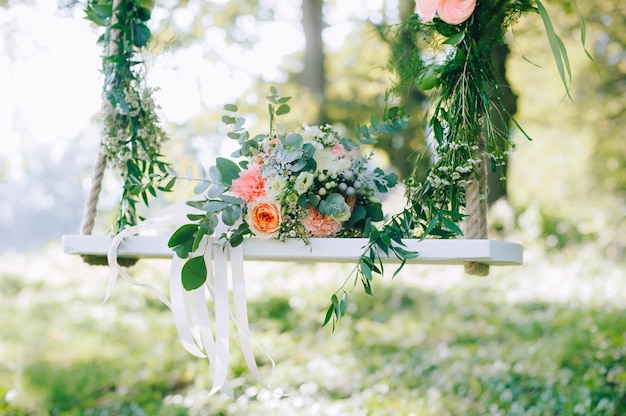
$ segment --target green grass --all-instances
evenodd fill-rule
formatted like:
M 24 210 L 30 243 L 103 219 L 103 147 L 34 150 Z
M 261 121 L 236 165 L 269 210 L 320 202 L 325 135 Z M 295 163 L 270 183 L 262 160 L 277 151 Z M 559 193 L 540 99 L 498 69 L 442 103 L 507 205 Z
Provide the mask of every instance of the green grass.
M 53 247 L 34 254 L 3 256 L 0 276 L 0 415 L 471 415 L 626 415 L 626 313 L 626 267 L 603 259 L 593 248 L 583 247 L 552 256 L 528 246 L 525 266 L 494 268 L 488 278 L 466 277 L 460 267 L 409 266 L 392 283 L 387 278 L 376 282 L 373 297 L 362 294 L 359 287 L 352 296 L 348 315 L 334 331 L 320 327 L 330 296 L 351 266 L 256 264 L 249 268 L 249 313 L 255 339 L 277 361 L 272 387 L 287 395 L 281 397 L 261 388 L 252 378 L 235 346 L 229 376 L 235 391 L 234 400 L 222 395 L 206 396 L 212 382 L 206 361 L 189 355 L 178 342 L 169 311 L 146 292 L 119 281 L 109 302 L 102 303 L 108 272 L 103 268 L 91 268 Z M 144 261 L 133 275 L 162 287 L 166 286 L 163 261 Z M 269 381 L 272 373 L 268 358 L 256 351 L 262 375 Z

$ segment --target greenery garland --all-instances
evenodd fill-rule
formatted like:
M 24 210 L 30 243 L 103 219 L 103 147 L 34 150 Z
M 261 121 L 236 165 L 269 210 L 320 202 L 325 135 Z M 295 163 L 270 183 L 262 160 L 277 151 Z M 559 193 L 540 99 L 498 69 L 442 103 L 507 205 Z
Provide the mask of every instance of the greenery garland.
M 458 218 L 465 204 L 465 190 L 471 174 L 478 175 L 477 169 L 486 154 L 493 171 L 504 163 L 505 157 L 516 147 L 507 134 L 496 127 L 499 123 L 494 123 L 492 117 L 504 117 L 506 111 L 500 101 L 499 87 L 490 54 L 495 47 L 504 43 L 506 34 L 514 23 L 525 13 L 537 13 L 541 16 L 552 51 L 567 94 L 569 94 L 571 75 L 567 54 L 563 43 L 554 30 L 548 14 L 540 0 L 419 0 L 418 13 L 399 25 L 389 29 L 393 34 L 391 67 L 398 76 L 397 84 L 391 89 L 391 94 L 400 95 L 415 87 L 425 91 L 431 90 L 432 112 L 427 123 L 436 142 L 435 162 L 427 174 L 425 183 L 419 183 L 416 177 L 407 179 L 407 199 L 414 202 L 415 214 L 422 213 L 433 220 L 438 214 L 432 211 L 433 207 L 452 213 L 450 219 Z M 450 20 L 450 7 L 454 7 L 466 14 L 460 18 Z M 529 137 L 510 114 L 506 113 L 528 139 Z
M 427 123 L 435 139 L 434 162 L 424 182 L 419 182 L 417 170 L 405 180 L 407 207 L 400 213 L 393 216 L 380 227 L 368 229 L 364 235 L 370 239 L 351 275 L 355 284 L 360 280 L 367 294 L 371 294 L 371 282 L 375 274 L 383 275 L 384 259 L 391 254 L 400 260 L 400 265 L 393 274 L 394 278 L 408 260 L 419 254 L 404 250 L 403 238 L 451 238 L 464 234 L 458 225 L 465 216 L 466 189 L 469 184 L 480 176 L 479 168 L 486 155 L 493 170 L 503 164 L 506 156 L 516 147 L 506 133 L 497 129 L 493 114 L 504 118 L 505 107 L 500 103 L 499 87 L 490 54 L 495 47 L 504 43 L 506 34 L 514 23 L 525 13 L 538 13 L 543 21 L 556 65 L 569 98 L 571 71 L 565 46 L 554 30 L 548 12 L 539 0 L 417 0 L 417 13 L 399 25 L 388 29 L 393 34 L 391 67 L 399 77 L 396 84 L 388 93 L 399 96 L 416 87 L 424 91 L 435 90 L 430 97 L 433 102 L 432 113 Z M 350 288 L 346 289 L 350 276 L 333 295 L 324 322 L 335 324 L 345 313 Z M 581 18 L 581 38 L 584 49 L 585 37 L 585 25 Z M 506 114 L 526 137 L 531 139 L 510 114 Z M 357 127 L 357 135 L 361 131 L 367 132 L 367 127 Z
M 134 225 L 143 219 L 137 212 L 137 204 L 141 199 L 147 207 L 150 196 L 155 197 L 158 191 L 170 191 L 176 180 L 170 177 L 172 170 L 160 153 L 161 144 L 168 138 L 160 126 L 153 97 L 154 90 L 146 86 L 145 71 L 140 56 L 141 51 L 148 43 L 152 35 L 146 23 L 150 18 L 154 0 L 89 0 L 85 11 L 87 19 L 107 29 L 97 42 L 104 45 L 103 68 L 104 79 L 103 94 L 103 135 L 101 149 L 109 164 L 120 171 L 124 183 L 119 212 L 112 233 L 117 233 L 126 227 Z

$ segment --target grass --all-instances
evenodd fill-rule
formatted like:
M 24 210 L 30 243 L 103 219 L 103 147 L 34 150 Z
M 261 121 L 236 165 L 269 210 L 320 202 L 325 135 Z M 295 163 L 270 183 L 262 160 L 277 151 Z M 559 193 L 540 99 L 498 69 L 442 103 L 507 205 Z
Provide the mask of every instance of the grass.
M 249 311 L 255 339 L 277 361 L 272 387 L 287 395 L 281 397 L 256 385 L 235 346 L 229 375 L 236 394 L 233 400 L 224 395 L 206 396 L 211 384 L 207 362 L 188 355 L 177 340 L 170 313 L 148 293 L 119 281 L 109 302 L 102 302 L 108 276 L 107 269 L 85 266 L 79 259 L 61 254 L 57 245 L 35 253 L 2 256 L 0 275 L 0 415 L 496 415 L 626 415 L 626 313 L 626 267 L 605 259 L 590 245 L 551 254 L 528 245 L 525 266 L 494 268 L 488 278 L 466 277 L 459 267 L 410 266 L 395 281 L 378 280 L 373 298 L 355 291 L 347 315 L 334 332 L 320 326 L 331 294 L 352 266 L 261 264 L 248 265 Z M 165 286 L 164 261 L 145 261 L 133 273 L 141 280 Z M 256 351 L 263 376 L 269 381 L 272 374 L 268 358 Z

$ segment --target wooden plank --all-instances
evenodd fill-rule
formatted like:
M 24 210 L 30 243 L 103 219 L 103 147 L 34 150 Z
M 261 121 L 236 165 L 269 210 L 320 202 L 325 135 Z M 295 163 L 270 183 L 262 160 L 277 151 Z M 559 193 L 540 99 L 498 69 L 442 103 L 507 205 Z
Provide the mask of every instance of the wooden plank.
M 519 265 L 523 263 L 523 248 L 520 244 L 494 240 L 467 240 L 463 239 L 441 240 L 430 239 L 426 240 L 409 239 L 404 241 L 408 250 L 420 252 L 420 256 L 407 262 L 414 264 L 462 264 L 467 261 L 478 262 L 494 265 Z M 309 246 L 296 239 L 290 239 L 284 243 L 276 240 L 265 240 L 250 238 L 243 242 L 244 259 L 258 261 L 321 262 L 353 262 L 362 254 L 366 239 L 312 238 Z M 118 257 L 161 258 L 170 258 L 174 254 L 167 246 L 168 236 L 133 236 L 125 239 L 121 244 L 118 251 Z M 64 253 L 70 254 L 107 255 L 112 237 L 104 236 L 64 235 L 63 240 Z

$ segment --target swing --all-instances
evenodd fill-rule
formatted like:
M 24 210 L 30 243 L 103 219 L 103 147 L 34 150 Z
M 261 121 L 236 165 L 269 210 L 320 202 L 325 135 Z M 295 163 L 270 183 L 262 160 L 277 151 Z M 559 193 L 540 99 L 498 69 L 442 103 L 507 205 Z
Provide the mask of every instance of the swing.
M 288 156 L 289 189 L 293 198 L 283 212 L 279 206 L 274 212 L 279 219 L 294 211 L 286 230 L 303 230 L 306 209 L 347 224 L 361 211 L 356 221 L 364 221 L 363 238 L 334 238 L 310 237 L 271 239 L 280 235 L 278 226 L 267 232 L 253 225 L 248 215 L 260 206 L 231 195 L 235 183 L 255 162 L 239 164 L 220 158 L 209 171 L 211 180 L 198 191 L 209 196 L 202 202 L 188 203 L 204 213 L 188 216 L 188 211 L 175 204 L 153 217 L 137 222 L 134 196 L 140 195 L 144 201 L 158 189 L 169 190 L 174 182 L 160 183 L 171 172 L 167 164 L 158 160 L 158 144 L 142 145 L 152 159 L 129 165 L 132 171 L 125 174 L 126 210 L 121 213 L 116 236 L 91 235 L 102 178 L 111 151 L 101 153 L 96 165 L 81 234 L 63 236 L 64 252 L 107 261 L 113 271 L 108 294 L 119 274 L 134 284 L 152 289 L 156 296 L 172 310 L 181 343 L 192 355 L 208 357 L 214 377 L 212 393 L 228 387 L 226 377 L 229 359 L 229 316 L 234 319 L 247 368 L 263 386 L 252 352 L 246 308 L 243 269 L 244 261 L 331 262 L 355 262 L 366 292 L 371 294 L 372 273 L 382 274 L 383 262 L 400 262 L 395 276 L 405 264 L 464 265 L 468 275 L 487 275 L 491 266 L 523 264 L 523 249 L 520 244 L 487 239 L 486 179 L 488 162 L 497 167 L 514 145 L 491 124 L 489 91 L 498 99 L 489 53 L 494 45 L 502 42 L 509 25 L 523 13 L 536 10 L 531 4 L 515 4 L 499 10 L 468 0 L 460 2 L 455 10 L 448 2 L 420 0 L 417 14 L 399 27 L 398 36 L 409 43 L 400 44 L 395 65 L 401 79 L 397 91 L 416 84 L 423 89 L 438 88 L 440 96 L 429 124 L 438 143 L 438 156 L 424 185 L 414 186 L 414 193 L 407 192 L 408 209 L 376 229 L 365 217 L 371 212 L 350 198 L 347 184 L 360 189 L 352 179 L 360 170 L 342 171 L 327 188 L 327 170 L 318 173 L 315 155 L 341 143 L 343 148 L 336 157 L 353 162 L 347 155 L 351 145 L 343 141 L 325 143 L 333 133 L 321 127 L 322 139 L 315 143 L 306 143 L 301 134 L 282 135 L 274 132 L 273 117 L 289 112 L 288 97 L 281 97 L 275 89 L 270 90 L 270 133 L 255 141 L 242 127 L 244 120 L 233 115 L 222 118 L 234 128 L 228 136 L 241 144 L 238 156 L 266 160 L 283 151 Z M 151 11 L 133 0 L 112 0 L 111 8 L 93 7 L 95 0 L 88 2 L 88 16 L 107 28 L 104 40 L 109 46 L 105 66 L 104 111 L 132 124 L 133 111 L 118 90 L 129 79 L 137 84 L 137 76 L 124 64 L 132 61 L 130 50 L 144 46 L 151 35 L 145 24 Z M 134 281 L 117 260 L 133 262 L 140 258 L 172 258 L 169 300 L 151 286 Z M 453 49 L 444 63 L 427 61 L 412 35 L 424 32 Z M 348 291 L 342 286 L 333 296 L 324 323 L 336 323 L 346 312 Z M 373 118 L 371 127 L 357 125 L 357 136 L 366 144 L 375 130 L 386 132 L 397 119 L 397 112 L 388 118 L 387 108 L 383 123 Z M 534 0 L 553 46 L 560 44 L 541 1 Z M 423 232 L 421 238 L 406 238 L 415 216 L 428 215 L 419 224 Z M 391 180 L 380 170 L 370 170 L 368 174 L 385 191 Z M 564 50 L 553 51 L 567 90 L 564 71 L 569 68 Z M 176 231 L 154 236 L 140 235 L 145 230 L 153 231 L 162 227 L 180 226 Z M 478 22 L 488 22 L 498 29 L 483 39 Z M 215 318 L 212 324 L 207 310 L 207 295 L 214 299 Z M 235 314 L 229 314 L 229 274 L 231 279 Z M 461 218 L 460 209 L 465 209 L 464 233 L 456 224 Z M 367 194 L 360 203 L 379 205 Z M 425 238 L 437 235 L 448 237 L 463 234 L 464 238 Z M 149 124 L 156 119 L 143 107 Z M 136 179 L 144 175 L 150 178 L 147 185 Z M 226 105 L 224 110 L 236 112 L 235 105 Z M 306 194 L 313 186 L 319 194 Z M 424 201 L 413 199 L 409 195 L 419 195 Z M 123 30 L 127 23 L 132 29 L 128 33 Z M 181 225 L 187 217 L 193 223 Z M 123 150 L 132 145 L 124 141 Z
M 419 252 L 418 256 L 406 259 L 406 263 L 464 265 L 468 274 L 486 275 L 490 265 L 520 265 L 523 260 L 523 247 L 515 243 L 487 239 L 485 161 L 478 168 L 482 170 L 469 181 L 466 191 L 466 214 L 464 239 L 408 239 L 403 241 L 408 250 Z M 244 258 L 248 260 L 265 261 L 322 262 L 345 262 L 358 260 L 361 249 L 367 243 L 366 239 L 350 238 L 312 238 L 307 245 L 295 239 L 289 239 L 284 242 L 248 239 L 243 244 Z M 107 166 L 107 155 L 101 150 L 94 168 L 91 189 L 87 201 L 80 235 L 65 235 L 62 240 L 65 253 L 81 255 L 89 264 L 107 264 L 105 257 L 110 248 L 113 237 L 92 234 L 103 175 Z M 140 258 L 169 258 L 173 253 L 164 237 L 128 236 L 120 244 L 116 255 L 121 265 L 132 265 Z M 113 0 L 110 15 L 104 14 L 111 19 L 102 23 L 107 29 L 104 38 L 108 46 L 107 54 L 111 62 L 125 52 L 127 61 L 129 50 L 123 50 L 125 32 L 118 27 L 127 21 L 119 22 L 120 16 L 128 20 L 134 5 L 133 1 Z M 103 112 L 115 112 L 114 106 L 119 98 L 111 95 L 111 86 L 105 86 L 103 93 Z M 138 40 L 131 39 L 132 46 L 144 46 L 149 37 L 149 33 L 147 38 Z M 129 77 L 130 71 L 120 74 L 120 70 L 112 70 L 113 75 Z M 99 10 L 87 7 L 88 16 L 96 16 Z M 134 205 L 130 207 L 130 217 L 135 216 Z M 398 261 L 392 256 L 386 255 L 386 261 Z M 132 175 L 126 173 L 126 181 Z M 116 230 L 122 231 L 123 225 Z

